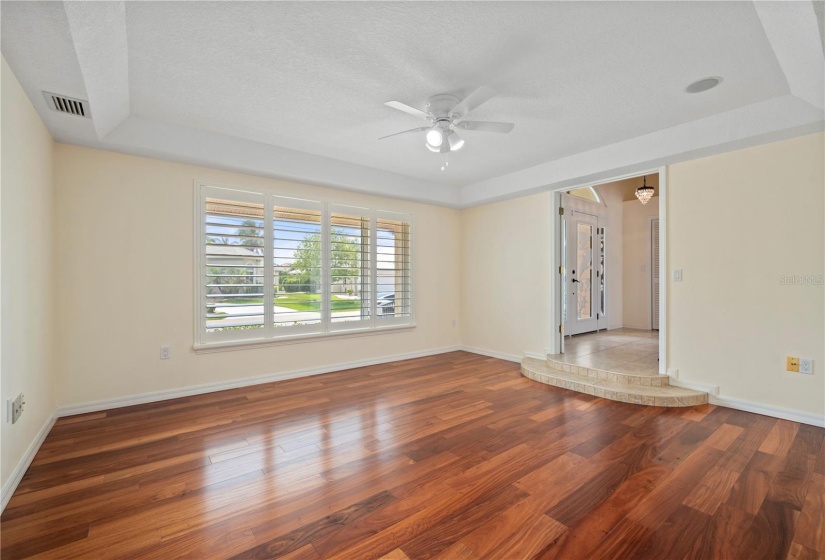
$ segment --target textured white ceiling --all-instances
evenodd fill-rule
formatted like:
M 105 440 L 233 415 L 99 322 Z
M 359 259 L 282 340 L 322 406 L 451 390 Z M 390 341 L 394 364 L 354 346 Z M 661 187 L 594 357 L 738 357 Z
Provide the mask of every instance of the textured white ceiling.
M 780 7 L 758 11 L 751 2 L 143 2 L 89 4 L 82 11 L 60 2 L 2 2 L 2 52 L 57 140 L 188 161 L 451 204 L 520 188 L 503 185 L 529 175 L 531 187 L 543 184 L 536 170 L 663 132 L 685 141 L 669 148 L 673 154 L 708 147 L 713 118 L 729 123 L 764 110 L 791 114 L 786 123 L 771 113 L 770 131 L 747 121 L 727 131 L 727 143 L 822 121 L 816 98 L 792 91 L 790 75 L 797 90 L 817 90 L 809 69 L 823 59 L 815 14 L 810 2 L 790 13 Z M 472 119 L 508 121 L 517 125 L 509 135 L 465 131 L 466 147 L 450 156 L 449 169 L 441 171 L 442 156 L 427 151 L 420 136 L 406 135 L 379 141 L 377 137 L 419 126 L 423 122 L 382 105 L 394 99 L 420 108 L 433 93 L 450 93 L 462 97 L 482 84 L 496 89 L 500 94 L 473 112 Z M 107 118 L 94 129 L 47 110 L 37 98 L 42 89 L 90 99 L 94 118 Z M 800 20 L 810 19 L 818 49 L 801 65 L 794 54 L 809 46 L 811 32 L 788 40 L 785 30 Z M 683 93 L 689 82 L 711 75 L 724 77 L 721 86 L 696 96 Z M 700 147 L 687 141 L 697 139 L 696 122 L 707 129 Z M 118 128 L 110 125 L 125 105 L 129 115 Z
M 454 185 L 462 185 L 786 93 L 787 86 L 751 3 L 707 3 L 702 8 L 676 3 L 324 3 L 137 3 L 126 5 L 132 109 L 135 114 L 239 136 Z M 448 172 L 440 172 L 441 158 L 425 149 L 422 135 L 409 135 L 378 141 L 378 137 L 424 124 L 382 105 L 396 99 L 421 108 L 431 94 L 442 93 L 465 95 L 481 84 L 492 87 L 501 93 L 473 113 L 473 119 L 513 121 L 517 126 L 510 135 L 465 132 L 466 148 L 452 156 Z M 685 85 L 708 74 L 724 76 L 723 87 L 699 97 L 684 94 Z

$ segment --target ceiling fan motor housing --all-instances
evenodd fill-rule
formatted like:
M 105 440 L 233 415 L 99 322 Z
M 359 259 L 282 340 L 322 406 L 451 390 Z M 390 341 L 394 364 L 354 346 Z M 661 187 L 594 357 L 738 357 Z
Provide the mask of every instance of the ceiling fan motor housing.
M 439 94 L 431 97 L 429 99 L 426 106 L 430 113 L 436 117 L 450 119 L 450 112 L 460 101 L 456 96 L 448 94 Z

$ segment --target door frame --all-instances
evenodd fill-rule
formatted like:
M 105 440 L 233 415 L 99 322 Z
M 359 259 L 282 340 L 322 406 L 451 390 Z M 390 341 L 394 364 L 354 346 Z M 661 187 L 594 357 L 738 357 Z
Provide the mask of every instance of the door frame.
M 552 189 L 553 195 L 552 222 L 553 250 L 551 257 L 551 291 L 553 299 L 552 335 L 546 350 L 548 354 L 564 353 L 563 310 L 564 287 L 562 281 L 561 267 L 563 267 L 562 228 L 565 221 L 560 212 L 562 205 L 562 193 L 573 189 L 600 185 L 656 173 L 659 177 L 658 197 L 659 209 L 659 317 L 659 374 L 667 374 L 668 297 L 667 232 L 667 166 L 659 167 L 616 176 L 594 182 L 582 183 Z
M 648 218 L 648 254 L 649 258 L 650 272 L 647 276 L 648 290 L 649 297 L 648 302 L 650 309 L 648 320 L 650 330 L 659 330 L 657 325 L 657 329 L 653 329 L 654 321 L 653 322 L 654 312 L 653 300 L 654 286 L 653 263 L 653 251 L 654 247 L 653 240 L 653 225 L 655 221 L 658 225 L 659 235 L 661 235 L 661 223 L 658 216 Z M 661 287 L 661 273 L 658 279 L 660 289 Z M 661 251 L 661 237 L 659 240 L 659 251 Z M 659 317 L 659 324 L 661 324 L 661 314 Z M 659 303 L 661 312 L 661 296 Z

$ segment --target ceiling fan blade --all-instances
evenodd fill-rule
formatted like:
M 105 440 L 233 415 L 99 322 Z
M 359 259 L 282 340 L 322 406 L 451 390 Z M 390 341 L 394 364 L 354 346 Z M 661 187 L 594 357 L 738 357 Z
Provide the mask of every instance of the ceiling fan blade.
M 464 130 L 503 133 L 508 133 L 513 130 L 515 124 L 511 123 L 483 121 L 463 121 L 454 124 L 455 127 Z
M 423 111 L 397 101 L 389 101 L 384 104 L 387 106 L 401 111 L 412 115 L 418 117 L 428 119 L 432 119 L 431 115 Z
M 396 133 L 391 134 L 386 136 L 380 137 L 379 140 L 403 134 L 411 133 L 416 132 L 421 132 L 429 130 L 432 127 L 418 127 L 420 128 L 416 128 Z
M 496 94 L 495 90 L 486 86 L 481 86 L 470 94 L 449 112 L 454 113 L 461 117 L 465 116 L 470 112 L 488 100 Z

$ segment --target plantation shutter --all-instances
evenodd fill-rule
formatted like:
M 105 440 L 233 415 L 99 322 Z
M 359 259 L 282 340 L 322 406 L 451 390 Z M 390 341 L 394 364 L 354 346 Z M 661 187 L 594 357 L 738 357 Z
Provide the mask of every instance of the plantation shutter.
M 411 292 L 411 217 L 407 215 L 378 211 L 376 222 L 376 288 L 377 296 L 376 319 L 381 322 L 411 322 L 412 317 Z
M 301 330 L 317 331 L 322 323 L 323 252 L 322 248 L 323 242 L 322 221 L 323 207 L 320 203 L 277 197 L 273 197 L 272 219 L 273 245 L 273 281 L 274 291 L 273 324 L 276 331 L 288 326 L 290 331 Z
M 411 258 L 412 215 L 277 196 L 266 193 L 200 184 L 196 188 L 195 350 L 215 345 L 228 347 L 284 337 L 325 336 L 353 329 L 362 330 L 401 327 L 413 324 Z
M 329 248 L 327 259 L 329 275 L 327 303 L 329 307 L 331 329 L 354 328 L 368 326 L 363 323 L 369 321 L 372 316 L 371 307 L 372 298 L 371 281 L 371 216 L 367 209 L 334 205 L 330 205 Z
M 264 195 L 226 189 L 210 188 L 204 190 L 201 200 L 203 212 L 201 258 L 201 291 L 200 312 L 202 332 L 208 336 L 221 333 L 224 338 L 259 337 L 265 328 L 264 309 L 265 268 L 264 255 L 265 250 Z

